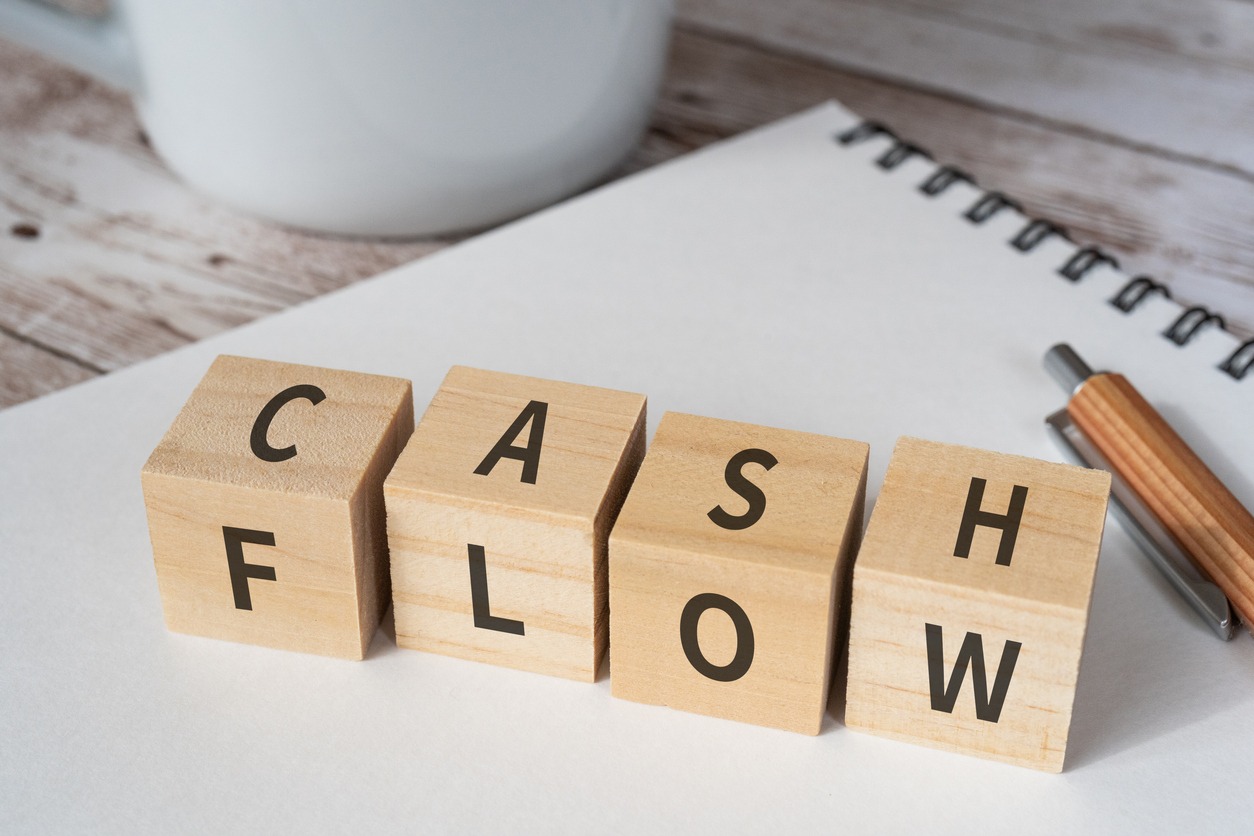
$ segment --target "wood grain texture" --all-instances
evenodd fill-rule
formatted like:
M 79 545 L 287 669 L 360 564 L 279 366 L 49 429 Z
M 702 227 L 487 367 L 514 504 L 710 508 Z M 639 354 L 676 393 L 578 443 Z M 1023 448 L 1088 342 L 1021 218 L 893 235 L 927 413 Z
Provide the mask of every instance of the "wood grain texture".
M 646 400 L 643 395 L 454 366 L 441 385 L 385 485 L 397 644 L 403 647 L 590 682 L 596 677 L 608 640 L 606 552 L 608 534 L 644 453 Z M 488 456 L 501 445 L 533 451 L 535 470 L 516 457 Z M 544 404 L 542 412 L 530 412 L 533 401 Z M 483 596 L 476 603 L 476 583 Z
M 1172 114 L 1159 125 L 1219 144 L 1248 135 L 1249 96 L 1225 111 L 1217 104 L 1250 67 L 1244 10 L 1226 0 L 1181 6 L 1157 0 L 1134 15 L 1126 3 L 1093 7 L 1070 0 L 1057 9 L 992 0 L 952 0 L 946 4 L 818 2 L 751 4 L 738 0 L 682 1 L 664 89 L 649 130 L 622 175 L 830 98 L 890 125 L 946 162 L 965 166 L 985 185 L 1021 197 L 1029 212 L 1069 224 L 1078 240 L 1111 248 L 1130 273 L 1147 273 L 1170 283 L 1177 299 L 1220 309 L 1238 333 L 1254 333 L 1254 279 L 1254 174 L 1206 149 L 1181 150 L 1167 138 L 1139 139 L 1129 107 Z M 0 331 L 26 347 L 0 346 L 0 407 L 55 390 L 87 373 L 107 372 L 278 310 L 442 248 L 455 238 L 409 242 L 351 240 L 305 234 L 263 223 L 189 191 L 169 174 L 147 145 L 127 97 L 5 41 L 0 44 Z M 1104 128 L 1050 110 L 1058 96 L 1107 115 L 1116 122 Z M 1201 123 L 1183 118 L 1181 107 L 1205 110 Z M 1003 92 L 1019 104 L 998 104 Z
M 221 356 L 212 365 L 144 466 L 142 480 L 157 575 L 167 626 L 177 632 L 353 659 L 363 658 L 390 597 L 382 484 L 413 429 L 412 389 L 409 380 L 236 357 Z M 278 394 L 297 385 L 317 387 L 322 399 L 300 397 L 280 405 L 264 436 L 275 449 L 293 448 L 285 459 L 263 461 L 252 442 L 256 419 Z M 232 572 L 228 527 L 269 536 L 237 543 L 245 563 L 272 569 L 272 577 L 246 581 L 248 607 L 241 607 L 237 570 Z
M 15 336 L 0 329 L 0 404 L 18 403 L 30 397 L 30 382 L 35 379 L 51 390 L 58 390 L 98 376 L 100 371 L 74 359 L 63 356 L 57 350 L 34 343 L 28 338 Z
M 902 740 L 1055 772 L 1062 770 L 1110 484 L 1109 473 L 905 437 L 897 444 L 854 569 L 845 722 L 849 727 Z M 1019 524 L 1000 528 L 976 517 L 965 547 L 962 534 L 975 478 L 985 482 L 976 507 L 987 514 L 1017 516 Z M 960 664 L 959 655 L 975 646 L 983 660 Z M 1021 515 L 1012 514 L 1014 494 L 1023 488 Z M 1009 530 L 1017 532 L 1008 553 L 1002 552 Z
M 5 41 L 0 46 L 0 211 L 0 328 L 40 346 L 48 346 L 86 368 L 107 372 L 244 323 L 442 248 L 456 238 L 413 242 L 350 240 L 293 231 L 258 221 L 193 192 L 174 178 L 148 147 L 126 96 Z M 46 376 L 37 365 L 27 366 L 1 356 L 9 405 L 59 387 L 58 378 Z
M 610 539 L 610 587 L 613 696 L 808 734 L 818 734 L 824 717 L 849 568 L 860 537 L 869 447 L 865 443 L 669 412 L 663 418 Z M 734 461 L 745 450 L 767 452 L 771 458 Z M 742 478 L 751 484 L 732 488 L 733 480 Z
M 1055 0 L 1049 3 L 1019 3 L 996 0 L 791 0 L 772 3 L 748 3 L 737 0 L 679 0 L 679 16 L 685 23 L 800 55 L 816 57 L 869 74 L 980 103 L 987 108 L 1025 114 L 1208 164 L 1254 173 L 1254 150 L 1248 140 L 1254 124 L 1249 92 L 1254 86 L 1254 6 L 1243 0 L 1196 0 L 1186 5 L 1166 0 Z
M 1122 375 L 1106 373 L 1088 378 L 1069 401 L 1067 413 L 1138 496 L 1142 497 L 1171 535 L 1226 594 L 1247 627 L 1254 625 L 1254 518 Z

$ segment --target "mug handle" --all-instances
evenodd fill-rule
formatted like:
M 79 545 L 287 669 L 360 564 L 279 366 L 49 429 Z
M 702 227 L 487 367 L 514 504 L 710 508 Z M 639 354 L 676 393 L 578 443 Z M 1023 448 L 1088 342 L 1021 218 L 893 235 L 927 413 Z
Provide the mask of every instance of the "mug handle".
M 113 86 L 134 92 L 139 86 L 138 64 L 129 35 L 113 8 L 101 19 L 77 15 L 37 0 L 0 0 L 0 35 L 29 46 Z

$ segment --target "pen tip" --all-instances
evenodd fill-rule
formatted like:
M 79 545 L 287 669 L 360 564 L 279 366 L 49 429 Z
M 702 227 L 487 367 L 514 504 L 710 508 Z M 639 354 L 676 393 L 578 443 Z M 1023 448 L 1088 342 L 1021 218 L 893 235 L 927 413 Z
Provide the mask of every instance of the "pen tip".
M 1044 364 L 1046 369 L 1055 380 L 1068 392 L 1072 392 L 1089 377 L 1093 375 L 1093 371 L 1071 346 L 1066 343 L 1058 343 L 1047 351 L 1044 358 Z

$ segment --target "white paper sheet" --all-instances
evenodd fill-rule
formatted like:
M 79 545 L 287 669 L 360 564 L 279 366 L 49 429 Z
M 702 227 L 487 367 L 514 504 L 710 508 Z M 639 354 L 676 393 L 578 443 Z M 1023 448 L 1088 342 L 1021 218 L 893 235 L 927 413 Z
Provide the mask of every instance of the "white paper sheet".
M 1074 286 L 1055 273 L 1075 248 L 1055 238 L 1025 255 L 1006 244 L 1025 220 L 1008 209 L 979 227 L 960 217 L 981 193 L 960 183 L 933 199 L 917 192 L 933 165 L 916 159 L 888 172 L 873 165 L 887 139 L 842 148 L 830 139 L 857 118 L 832 104 L 623 181 L 374 280 L 66 392 L 0 413 L 0 551 L 6 592 L 0 610 L 0 830 L 355 830 L 819 832 L 879 830 L 1065 832 L 1239 830 L 1248 826 L 1247 766 L 1254 743 L 1254 643 L 1246 633 L 1223 645 L 1189 612 L 1113 521 L 1107 526 L 1064 774 L 1051 775 L 856 734 L 832 717 L 814 738 L 611 699 L 608 667 L 594 686 L 398 649 L 383 630 L 363 663 L 344 662 L 172 634 L 164 630 L 139 486 L 140 467 L 214 356 L 224 352 L 410 377 L 419 413 L 450 365 L 457 363 L 647 393 L 651 430 L 667 409 L 861 439 L 871 444 L 870 499 L 878 490 L 895 438 L 905 434 L 1058 460 L 1042 422 L 1065 398 L 1040 365 L 1048 346 L 1067 339 L 1096 366 L 1124 371 L 1175 424 L 1248 505 L 1254 505 L 1254 381 L 1235 382 L 1214 368 L 1236 343 L 1214 330 L 1179 348 L 1157 335 L 1180 311 L 1158 299 L 1125 316 L 1104 303 L 1128 277 L 1099 267 Z

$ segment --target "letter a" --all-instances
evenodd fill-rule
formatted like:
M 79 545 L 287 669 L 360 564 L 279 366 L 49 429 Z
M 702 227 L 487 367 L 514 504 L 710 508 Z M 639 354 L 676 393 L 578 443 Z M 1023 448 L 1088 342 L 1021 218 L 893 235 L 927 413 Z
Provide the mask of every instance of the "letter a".
M 501 458 L 512 458 L 523 462 L 521 481 L 530 484 L 536 483 L 541 448 L 542 444 L 548 403 L 532 400 L 521 412 L 512 424 L 474 471 L 478 475 L 489 475 Z M 522 447 L 516 446 L 512 443 L 523 431 L 530 422 L 531 426 L 526 445 Z

